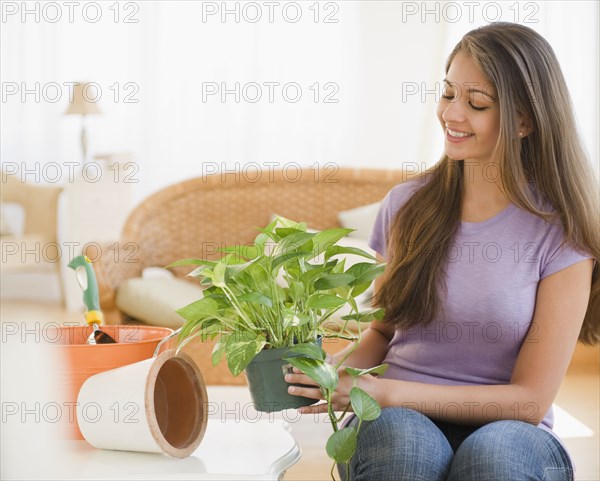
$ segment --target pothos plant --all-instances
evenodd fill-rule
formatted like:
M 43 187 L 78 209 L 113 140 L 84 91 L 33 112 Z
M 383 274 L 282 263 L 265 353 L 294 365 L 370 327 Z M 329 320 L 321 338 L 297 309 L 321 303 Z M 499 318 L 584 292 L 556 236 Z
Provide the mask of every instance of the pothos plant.
M 343 368 L 353 379 L 353 386 L 350 391 L 350 401 L 339 416 L 335 413 L 332 402 L 332 396 L 338 385 L 339 380 L 338 371 L 352 351 L 357 347 L 360 340 L 360 326 L 359 332 L 349 353 L 334 365 L 329 364 L 326 360 L 325 352 L 316 345 L 301 345 L 291 348 L 290 351 L 301 355 L 297 357 L 289 357 L 285 359 L 295 367 L 302 371 L 320 386 L 324 398 L 328 406 L 328 415 L 333 431 L 326 444 L 326 451 L 329 457 L 334 460 L 331 470 L 331 477 L 335 481 L 334 471 L 337 463 L 346 465 L 346 476 L 348 480 L 350 471 L 348 465 L 356 450 L 358 434 L 363 421 L 371 421 L 377 419 L 381 412 L 381 408 L 375 399 L 357 385 L 358 378 L 367 375 L 379 375 L 384 373 L 388 366 L 384 364 L 367 369 L 360 369 L 347 366 Z M 350 409 L 358 419 L 356 426 L 347 426 L 340 428 L 340 424 Z
M 362 421 L 376 419 L 381 411 L 377 402 L 355 384 L 350 394 L 350 403 L 338 418 L 330 399 L 338 384 L 338 370 L 360 341 L 360 323 L 383 319 L 384 309 L 371 308 L 360 312 L 355 298 L 365 292 L 382 272 L 385 266 L 364 250 L 339 243 L 352 229 L 337 228 L 309 233 L 306 223 L 299 223 L 277 216 L 268 226 L 260 230 L 252 245 L 237 245 L 224 248 L 220 260 L 182 259 L 167 266 L 195 265 L 195 269 L 188 275 L 197 278 L 205 288 L 204 297 L 176 311 L 186 320 L 179 335 L 179 348 L 194 338 L 217 340 L 212 353 L 213 365 L 219 364 L 224 354 L 231 373 L 238 376 L 261 350 L 290 347 L 289 353 L 298 357 L 285 357 L 286 361 L 302 371 L 320 385 L 334 432 L 327 442 L 327 453 L 336 463 L 348 463 L 355 450 L 357 435 Z M 326 352 L 315 342 L 321 337 L 346 339 L 354 343 L 347 355 L 334 366 L 326 362 Z M 365 370 L 346 367 L 346 372 L 356 380 L 359 376 L 383 373 L 385 365 Z M 351 409 L 359 419 L 357 427 L 338 428 L 344 416 Z M 343 323 L 329 322 L 334 314 L 347 305 L 351 312 L 341 317 Z M 346 258 L 349 254 L 363 260 L 346 267 Z M 357 332 L 349 328 L 351 320 L 359 326 Z

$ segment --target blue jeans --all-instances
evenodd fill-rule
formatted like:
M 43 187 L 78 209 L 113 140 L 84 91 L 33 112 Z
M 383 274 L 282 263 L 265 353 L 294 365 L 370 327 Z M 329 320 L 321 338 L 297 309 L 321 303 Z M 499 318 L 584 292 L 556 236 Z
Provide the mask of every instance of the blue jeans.
M 465 426 L 432 420 L 417 411 L 399 407 L 383 408 L 379 419 L 361 424 L 356 452 L 349 464 L 351 481 L 402 481 L 534 481 L 573 481 L 573 467 L 567 454 L 559 442 L 552 434 L 525 422 L 508 420 L 498 421 L 480 426 Z M 346 465 L 337 465 L 342 481 L 346 480 Z M 355 416 L 348 425 L 356 425 L 358 420 Z

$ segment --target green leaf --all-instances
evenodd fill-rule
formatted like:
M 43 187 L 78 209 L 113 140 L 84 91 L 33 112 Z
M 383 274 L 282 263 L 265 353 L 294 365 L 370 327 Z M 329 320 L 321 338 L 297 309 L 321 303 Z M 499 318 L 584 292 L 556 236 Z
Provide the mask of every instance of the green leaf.
M 377 402 L 366 392 L 362 389 L 356 386 L 350 390 L 350 398 L 352 409 L 359 419 L 366 421 L 370 421 L 378 418 L 381 413 L 381 409 Z
M 295 234 L 299 232 L 306 232 L 306 229 L 302 229 L 297 227 L 293 227 L 289 226 L 291 227 L 279 227 L 275 229 L 275 232 L 282 238 L 287 237 L 293 234 Z
M 321 231 L 314 235 L 313 239 L 313 250 L 311 254 L 314 257 L 316 257 L 329 248 L 349 233 L 354 229 L 336 228 Z
M 212 270 L 211 266 L 203 265 L 201 265 L 193 270 L 186 276 L 190 277 L 194 277 L 203 280 L 203 279 L 212 277 Z
M 353 312 L 358 312 L 358 306 L 354 297 L 350 296 L 349 298 L 348 296 L 348 303 L 349 303 L 351 307 Z M 346 295 L 343 296 L 346 297 Z
M 321 309 L 326 309 L 339 307 L 345 304 L 346 300 L 333 295 L 327 294 L 312 294 L 308 299 L 306 303 L 306 308 Z
M 366 369 L 360 369 L 352 367 L 346 367 L 345 369 L 348 374 L 353 377 L 356 378 L 360 376 L 371 374 L 376 374 L 381 375 L 385 373 L 388 367 L 387 363 L 370 368 Z
M 385 312 L 384 308 L 376 308 L 378 309 L 373 309 L 366 311 L 342 316 L 341 319 L 344 320 L 354 320 L 360 322 L 370 322 L 374 320 L 379 320 L 383 319 Z
M 266 271 L 263 265 L 264 258 L 258 258 L 249 262 L 247 266 L 242 269 L 242 271 L 233 275 L 235 284 L 244 284 L 253 290 L 257 291 L 261 291 L 264 286 L 268 283 L 269 279 Z
M 200 319 L 192 321 L 187 321 L 182 327 L 178 337 L 178 345 L 180 345 L 187 339 L 192 336 L 203 342 L 210 338 L 214 338 L 220 331 L 222 327 L 221 322 L 217 319 L 210 317 L 205 317 Z
M 334 367 L 324 361 L 305 357 L 288 357 L 290 358 L 283 358 L 293 366 L 300 370 L 321 386 L 327 389 L 334 390 L 337 386 L 339 380 L 337 372 Z
M 179 266 L 194 265 L 205 265 L 212 266 L 217 262 L 215 261 L 206 260 L 202 259 L 189 258 L 187 259 L 182 259 L 174 262 L 164 267 L 167 268 Z
M 268 238 L 275 242 L 279 242 L 280 238 L 279 237 L 276 233 L 274 233 L 272 229 L 275 223 L 271 223 L 267 228 L 258 228 L 257 230 L 259 231 Z M 258 234 L 257 239 L 258 239 L 257 243 L 261 243 L 263 242 L 263 238 L 258 237 L 262 234 Z
M 271 298 L 261 293 L 257 292 L 252 292 L 237 296 L 237 299 L 242 302 L 249 302 L 261 304 L 266 306 L 272 309 L 273 303 Z
M 315 289 L 320 290 L 326 290 L 336 288 L 336 287 L 348 285 L 354 281 L 355 277 L 351 275 L 347 274 L 331 274 L 322 277 L 316 280 L 314 284 Z
M 326 444 L 326 451 L 329 457 L 338 463 L 348 463 L 356 451 L 357 439 L 357 431 L 355 427 L 346 427 L 333 433 L 329 438 Z
M 244 264 L 248 265 L 250 261 L 236 252 L 231 253 L 227 254 L 220 260 L 228 266 L 226 267 L 236 266 L 240 264 Z M 219 251 L 224 252 L 226 248 Z
M 254 259 L 258 257 L 262 252 L 258 246 L 254 245 L 237 245 L 235 246 L 227 247 L 221 250 L 230 254 L 235 254 L 239 257 L 246 259 Z
M 270 238 L 266 235 L 267 234 L 261 233 L 255 237 L 254 244 L 259 250 L 260 254 L 264 254 L 265 250 L 265 246 Z
M 227 337 L 225 349 L 228 366 L 232 374 L 235 376 L 239 375 L 249 364 L 256 354 L 261 351 L 266 343 L 266 341 L 257 336 L 252 339 L 243 340 L 243 337 L 252 338 L 253 333 L 245 333 L 242 335 L 235 333 Z
M 321 361 L 325 361 L 326 357 L 325 351 L 317 345 L 313 343 L 304 343 L 296 345 L 289 350 L 286 354 L 287 356 L 291 353 L 300 355 L 300 356 Z
M 308 314 L 298 313 L 295 309 L 287 307 L 283 309 L 282 316 L 282 321 L 284 328 L 291 326 L 297 327 L 302 326 L 310 322 L 313 319 Z M 292 302 L 290 301 L 290 307 L 293 306 Z M 301 342 L 306 342 L 304 341 L 298 341 Z
M 227 264 L 226 269 L 225 282 L 229 285 L 236 276 L 242 276 L 250 270 L 252 269 L 255 260 L 251 260 L 246 262 L 240 263 Z M 245 282 L 234 279 L 233 281 L 234 283 Z
M 381 263 L 376 264 L 368 263 L 357 263 L 350 267 L 345 273 L 350 274 L 356 277 L 355 284 L 356 286 L 367 283 L 370 283 L 384 272 L 385 268 L 385 264 Z
M 187 321 L 194 321 L 206 316 L 216 316 L 218 313 L 218 306 L 216 301 L 211 298 L 203 298 L 175 311 Z
M 213 348 L 212 353 L 212 365 L 215 366 L 221 361 L 222 357 L 225 352 L 225 348 L 226 344 L 220 340 L 216 342 Z
M 210 275 L 209 275 L 205 277 L 201 278 L 200 283 L 201 286 L 212 287 L 214 287 L 212 283 L 212 271 L 210 271 Z
M 291 259 L 298 258 L 304 255 L 302 252 L 288 252 L 290 253 L 283 254 L 276 257 L 274 259 L 272 263 L 272 272 L 276 272 L 279 268 L 281 264 L 283 264 Z
M 307 264 L 308 270 L 300 275 L 299 279 L 302 284 L 306 286 L 315 285 L 312 284 L 313 280 L 319 277 L 325 273 L 329 271 L 329 269 L 322 267 L 317 267 Z
M 340 258 L 342 259 L 334 259 L 329 261 L 330 263 L 334 263 L 336 264 L 332 267 L 331 272 L 332 274 L 345 273 L 345 265 L 346 259 L 344 258 Z
M 226 264 L 220 260 L 215 266 L 213 270 L 212 281 L 213 285 L 220 287 L 225 287 L 225 282 Z
M 288 253 L 302 247 L 317 234 L 299 231 L 291 234 L 286 237 L 282 238 L 278 245 L 278 253 Z
M 275 219 L 276 224 L 285 227 L 294 227 L 292 228 L 300 229 L 306 231 L 307 225 L 306 227 L 306 223 L 298 223 L 292 220 L 280 216 L 276 216 Z
M 299 326 L 301 321 L 300 319 L 295 313 L 291 312 L 286 312 L 286 313 L 283 317 L 282 323 L 285 330 L 290 328 Z
M 372 283 L 373 282 L 368 282 L 366 283 L 352 286 L 352 297 L 356 297 L 368 290 Z
M 350 254 L 360 256 L 374 261 L 377 259 L 362 249 L 354 247 L 347 247 L 339 245 L 332 245 L 326 249 L 325 254 L 325 261 L 332 257 L 342 254 Z
M 187 321 L 183 326 L 177 337 L 178 345 L 182 343 L 190 336 L 200 328 L 201 330 L 204 319 L 201 319 L 193 321 Z
M 303 283 L 301 282 L 296 281 L 292 281 L 290 287 L 290 295 L 293 300 L 298 301 L 296 300 L 301 300 L 304 298 L 305 294 L 305 287 Z

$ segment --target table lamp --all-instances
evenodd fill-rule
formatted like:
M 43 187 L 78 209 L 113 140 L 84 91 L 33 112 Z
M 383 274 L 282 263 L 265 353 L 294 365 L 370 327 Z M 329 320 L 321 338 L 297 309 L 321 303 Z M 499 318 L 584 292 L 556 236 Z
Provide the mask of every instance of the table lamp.
M 65 115 L 82 115 L 82 124 L 80 137 L 83 159 L 83 166 L 87 161 L 87 154 L 88 142 L 85 121 L 86 115 L 101 114 L 101 112 L 97 105 L 97 95 L 91 95 L 90 90 L 92 88 L 97 89 L 94 85 L 87 82 L 78 82 L 74 84 L 73 95 L 70 104 L 65 113 Z

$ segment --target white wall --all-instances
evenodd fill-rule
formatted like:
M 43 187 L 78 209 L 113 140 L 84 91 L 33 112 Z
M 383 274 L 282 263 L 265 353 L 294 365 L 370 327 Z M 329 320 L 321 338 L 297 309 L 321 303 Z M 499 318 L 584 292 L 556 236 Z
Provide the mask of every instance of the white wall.
M 302 16 L 296 24 L 291 22 L 297 10 L 291 2 L 279 2 L 270 23 L 266 2 L 226 2 L 229 9 L 239 8 L 239 23 L 231 13 L 222 22 L 219 14 L 201 17 L 214 6 L 221 8 L 222 2 L 179 1 L 119 2 L 119 21 L 115 23 L 113 2 L 100 2 L 101 20 L 91 23 L 96 11 L 85 1 L 75 10 L 72 24 L 64 2 L 51 2 L 61 6 L 62 19 L 52 23 L 57 12 L 39 2 L 24 2 L 31 12 L 40 11 L 22 16 L 22 2 L 3 2 L 0 72 L 4 94 L 0 128 L 0 151 L 2 164 L 15 163 L 42 173 L 47 163 L 56 162 L 68 173 L 65 163 L 79 161 L 79 118 L 62 115 L 67 106 L 68 89 L 64 87 L 59 102 L 50 102 L 54 94 L 50 84 L 85 80 L 98 82 L 104 94 L 99 103 L 104 115 L 88 118 L 91 153 L 129 151 L 135 154 L 136 167 L 130 169 L 134 202 L 171 183 L 217 168 L 233 168 L 253 163 L 281 166 L 295 162 L 304 166 L 332 162 L 338 165 L 392 167 L 409 162 L 431 166 L 441 156 L 442 136 L 434 114 L 436 97 L 432 92 L 421 99 L 422 88 L 435 89 L 442 77 L 445 58 L 462 35 L 489 20 L 518 20 L 542 32 L 554 46 L 569 83 L 587 147 L 598 170 L 598 2 L 471 2 L 472 11 L 464 2 L 396 2 L 388 1 L 298 2 Z M 229 95 L 223 103 L 216 95 L 202 99 L 202 85 L 208 82 L 248 85 L 253 82 L 263 85 L 263 98 L 255 104 Z M 285 100 L 277 86 L 273 103 L 268 101 L 265 82 L 296 83 L 302 87 L 302 98 L 296 104 Z M 38 101 L 30 94 L 21 99 L 22 87 L 33 89 L 38 81 L 42 95 Z M 321 84 L 321 98 L 315 104 L 310 85 Z M 334 103 L 325 103 L 322 96 L 335 88 Z M 255 4 L 261 8 L 263 16 L 256 24 L 249 21 L 256 14 Z M 16 83 L 20 90 L 16 96 L 6 94 Z M 125 102 L 128 93 L 136 103 Z M 418 86 L 416 95 L 406 90 Z M 116 82 L 120 96 L 116 102 Z

